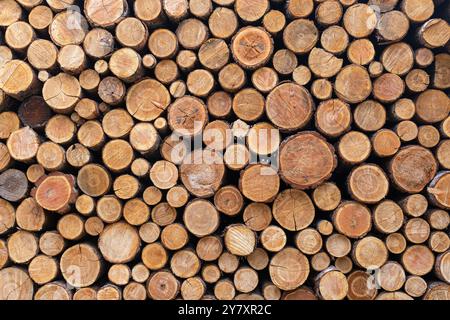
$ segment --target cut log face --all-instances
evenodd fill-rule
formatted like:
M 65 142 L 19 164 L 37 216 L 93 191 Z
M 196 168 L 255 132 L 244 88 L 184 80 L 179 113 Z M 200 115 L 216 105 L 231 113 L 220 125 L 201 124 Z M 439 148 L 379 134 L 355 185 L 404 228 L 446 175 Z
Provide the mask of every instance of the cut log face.
M 450 300 L 450 97 L 450 4 L 444 0 L 73 0 L 0 0 L 0 147 L 0 300 L 176 300 Z
M 327 143 L 325 139 L 317 133 L 311 132 L 303 132 L 290 137 L 283 142 L 280 147 L 280 174 L 282 179 L 287 183 L 295 187 L 302 189 L 307 189 L 318 185 L 329 178 L 334 170 L 337 162 L 333 147 Z

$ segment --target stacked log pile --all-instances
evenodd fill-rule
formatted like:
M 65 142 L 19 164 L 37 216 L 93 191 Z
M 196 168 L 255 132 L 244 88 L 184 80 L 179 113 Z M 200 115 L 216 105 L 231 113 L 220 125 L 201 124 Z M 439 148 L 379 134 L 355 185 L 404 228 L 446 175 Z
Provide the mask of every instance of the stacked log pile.
M 450 98 L 450 2 L 443 0 L 66 0 L 0 0 L 0 299 L 95 299 L 102 300 L 187 299 L 317 299 L 332 300 L 351 299 L 450 299 Z

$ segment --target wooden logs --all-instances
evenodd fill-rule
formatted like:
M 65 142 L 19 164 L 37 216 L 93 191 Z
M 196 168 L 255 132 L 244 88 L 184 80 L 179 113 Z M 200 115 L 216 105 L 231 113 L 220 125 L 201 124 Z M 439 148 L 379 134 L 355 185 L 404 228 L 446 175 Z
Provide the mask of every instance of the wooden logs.
M 76 1 L 72 0 L 1 0 L 0 5 L 0 198 L 0 299 L 142 300 L 146 299 L 223 300 L 293 300 L 345 300 L 448 299 L 449 294 L 450 156 L 449 42 L 448 5 L 442 0 L 135 0 Z
M 287 139 L 280 145 L 280 173 L 283 180 L 291 185 L 301 189 L 306 189 L 318 185 L 329 177 L 334 170 L 336 164 L 336 160 L 332 146 L 327 143 L 323 137 L 313 132 L 303 132 Z M 312 166 L 312 159 L 322 164 L 319 166 Z

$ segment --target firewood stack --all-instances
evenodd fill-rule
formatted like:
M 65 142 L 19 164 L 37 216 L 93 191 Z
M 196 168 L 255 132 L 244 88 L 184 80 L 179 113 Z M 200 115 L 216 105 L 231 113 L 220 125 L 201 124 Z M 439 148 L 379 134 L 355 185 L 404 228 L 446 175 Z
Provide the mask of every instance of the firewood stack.
M 443 0 L 170 0 L 0 0 L 0 299 L 95 299 L 102 300 L 187 299 L 322 299 L 329 300 L 352 299 L 450 299 L 450 98 L 450 1 Z

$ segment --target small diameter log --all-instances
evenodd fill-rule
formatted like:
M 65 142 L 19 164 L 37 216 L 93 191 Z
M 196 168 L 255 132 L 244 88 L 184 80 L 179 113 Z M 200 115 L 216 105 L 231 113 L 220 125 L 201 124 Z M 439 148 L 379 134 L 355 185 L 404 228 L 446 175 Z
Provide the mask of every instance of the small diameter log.
M 244 171 L 241 172 L 239 183 L 239 188 L 244 196 L 253 201 L 258 202 L 268 202 L 272 201 L 278 192 L 280 184 L 279 177 L 276 171 L 270 166 L 259 164 L 248 166 Z
M 267 251 L 272 252 L 278 252 L 284 248 L 287 242 L 287 238 L 284 230 L 277 226 L 272 225 L 263 230 L 260 235 L 260 240 L 261 244 Z
M 207 264 L 209 265 L 205 265 L 202 269 L 201 274 L 203 281 L 209 284 L 215 284 L 220 279 L 221 275 L 221 270 L 216 265 L 212 264 Z
M 143 49 L 147 42 L 148 36 L 148 31 L 146 25 L 138 19 L 132 17 L 128 17 L 121 21 L 117 26 L 115 31 L 116 37 L 118 41 L 122 46 L 131 48 L 138 51 Z
M 57 45 L 62 47 L 63 46 L 71 44 L 75 44 L 78 45 L 82 43 L 85 37 L 88 32 L 89 26 L 87 21 L 85 17 L 79 12 L 75 10 L 65 10 L 55 15 L 54 19 L 49 27 L 48 31 L 52 41 Z M 71 21 L 77 21 L 77 23 L 71 23 Z
M 1 198 L 0 203 L 0 220 L 2 223 L 0 229 L 0 234 L 3 234 L 10 230 L 10 229 L 14 227 L 15 223 L 15 209 L 10 202 L 7 201 Z
M 232 281 L 227 279 L 223 279 L 219 281 L 218 281 L 214 287 L 214 293 L 215 297 L 219 300 L 231 300 L 235 297 L 236 291 Z
M 98 197 L 106 193 L 110 189 L 111 185 L 111 178 L 109 174 L 102 166 L 94 164 L 89 164 L 82 167 L 78 174 L 77 179 L 77 184 L 81 191 L 86 194 L 93 197 Z
M 183 72 L 191 71 L 197 63 L 197 57 L 196 53 L 190 50 L 181 50 L 178 54 L 176 58 L 176 62 L 181 71 L 185 71 Z
M 346 10 L 343 18 L 344 26 L 348 33 L 352 36 L 356 38 L 363 38 L 369 36 L 375 29 L 377 25 L 377 16 L 374 9 L 366 4 L 358 3 L 353 5 Z
M 315 11 L 315 18 L 320 24 L 325 26 L 338 24 L 342 17 L 343 13 L 343 9 L 341 4 L 336 0 L 329 1 L 324 1 L 323 3 L 319 3 Z M 300 1 L 301 3 L 305 1 Z
M 236 0 L 235 3 L 234 8 L 239 17 L 244 21 L 248 23 L 257 21 L 262 18 L 264 14 L 268 11 L 269 7 L 269 0 L 257 0 L 252 2 L 250 7 L 250 4 L 243 0 Z
M 337 162 L 333 147 L 327 143 L 323 137 L 316 133 L 312 132 L 303 132 L 290 137 L 283 142 L 280 147 L 280 176 L 285 182 L 297 188 L 305 189 L 313 187 L 318 185 L 329 177 L 334 170 Z
M 23 200 L 19 205 L 16 210 L 15 217 L 17 225 L 22 229 L 28 231 L 34 232 L 41 231 L 46 224 L 47 217 L 46 216 L 43 209 L 40 207 L 34 199 L 30 197 Z M 9 208 L 6 205 L 5 209 Z
M 267 205 L 263 203 L 258 203 L 254 202 L 256 203 L 251 203 L 244 209 L 243 218 L 244 223 L 253 231 L 262 231 L 268 227 L 271 222 L 272 216 L 271 208 Z
M 215 236 L 208 236 L 200 238 L 198 242 L 197 241 L 196 252 L 199 258 L 205 261 L 213 261 L 219 258 L 223 250 L 223 246 L 222 241 L 219 237 Z
M 93 246 L 83 243 L 82 244 L 78 244 L 71 247 L 64 252 L 61 257 L 60 264 L 61 272 L 67 283 L 75 287 L 86 287 L 92 285 L 97 280 L 101 273 L 101 264 L 100 255 L 97 250 Z
M 353 64 L 345 67 L 337 74 L 334 87 L 335 92 L 338 97 L 346 102 L 351 103 L 358 103 L 364 101 L 370 94 L 372 90 L 372 83 L 369 75 L 366 69 L 358 65 Z
M 343 53 L 347 48 L 349 44 L 349 37 L 345 29 L 339 26 L 334 25 L 327 28 L 323 31 L 321 35 L 320 42 L 323 48 L 329 52 L 333 54 L 339 55 Z M 327 2 L 332 2 L 331 0 Z
M 276 10 L 269 10 L 264 16 L 262 22 L 263 25 L 266 30 L 273 35 L 275 35 L 281 31 L 282 31 L 286 24 L 286 18 L 284 14 L 280 11 Z
M 48 7 L 43 5 L 37 5 L 32 8 L 28 16 L 28 21 L 30 24 L 36 31 L 45 33 L 47 29 L 51 23 L 53 18 L 53 14 L 52 10 Z
M 447 192 L 450 182 L 450 171 L 443 171 L 438 173 L 435 177 L 430 183 L 427 189 L 428 194 L 432 203 L 444 209 L 450 209 L 450 198 Z
M 429 238 L 428 240 L 428 244 L 432 251 L 438 253 L 442 253 L 446 251 L 450 248 L 450 237 L 444 232 L 440 231 L 436 231 L 431 233 Z
M 59 145 L 52 142 L 45 142 L 40 145 L 36 157 L 37 161 L 45 170 L 50 171 L 54 171 L 59 170 L 63 168 L 65 164 L 65 150 Z
M 332 217 L 334 226 L 335 226 L 337 231 L 350 238 L 360 238 L 367 234 L 370 230 L 372 225 L 371 220 L 371 213 L 367 207 L 356 202 L 347 201 L 342 203 L 335 211 Z
M 131 129 L 133 128 L 134 123 L 133 119 L 127 111 L 123 109 L 119 108 L 115 108 L 104 115 L 102 121 L 102 127 L 105 134 L 112 138 L 122 138 L 129 134 Z M 129 142 L 133 143 L 133 139 Z
M 229 94 L 223 91 L 217 91 L 208 97 L 207 101 L 207 105 L 208 113 L 212 116 L 219 119 L 224 118 L 230 115 L 231 110 L 232 106 L 232 100 Z
M 31 25 L 23 21 L 17 21 L 7 27 L 4 35 L 4 39 L 7 45 L 12 49 L 17 52 L 24 52 L 33 40 L 35 39 L 36 35 L 34 30 Z
M 341 272 L 331 267 L 323 271 L 316 277 L 315 282 L 316 289 L 317 293 L 321 299 L 326 300 L 343 300 L 347 296 L 348 290 L 348 284 L 346 276 Z
M 0 174 L 0 196 L 5 200 L 15 202 L 20 200 L 24 198 L 28 191 L 28 182 L 26 177 L 24 173 L 16 169 L 9 169 Z M 6 207 L 10 207 L 7 204 Z
M 46 70 L 53 69 L 57 63 L 58 51 L 57 47 L 51 42 L 47 40 L 41 39 L 37 39 L 31 43 L 27 50 L 27 57 L 30 64 L 35 68 L 39 70 Z
M 140 226 L 139 231 L 139 235 L 142 240 L 146 243 L 152 243 L 159 239 L 160 233 L 160 228 L 157 224 L 152 222 L 148 222 Z
M 74 122 L 68 117 L 64 115 L 56 115 L 50 118 L 45 127 L 45 133 L 48 138 L 52 141 L 59 144 L 66 144 L 72 141 L 75 136 L 76 130 L 76 126 Z
M 111 55 L 109 62 L 109 67 L 112 73 L 120 79 L 128 83 L 134 82 L 140 78 L 143 74 L 142 59 L 140 55 L 137 52 L 130 48 L 123 48 L 116 51 Z
M 39 243 L 39 247 L 40 251 L 46 255 L 51 256 L 56 256 L 60 254 L 64 249 L 65 245 L 65 241 L 63 237 L 56 231 L 48 231 L 46 232 L 40 236 Z
M 204 23 L 197 19 L 191 18 L 182 21 L 179 25 L 176 31 L 176 35 L 180 44 L 186 49 L 191 50 L 196 50 L 207 40 L 208 36 L 208 29 Z
M 273 283 L 282 290 L 292 290 L 297 288 L 305 282 L 309 274 L 310 270 L 308 259 L 298 250 L 294 248 L 288 247 L 279 252 L 273 256 L 270 262 L 269 269 L 270 277 Z
M 425 46 L 429 48 L 437 48 L 445 45 L 449 41 L 450 37 L 450 27 L 447 21 L 439 18 L 434 18 L 436 19 L 431 19 L 424 23 L 418 31 L 418 38 L 420 43 Z
M 95 1 L 87 0 L 84 4 L 84 13 L 87 18 L 92 25 L 106 28 L 111 27 L 115 25 L 123 19 L 123 17 L 127 15 L 128 9 L 128 5 L 126 1 L 122 0 L 109 0 L 105 3 L 100 4 Z
M 378 231 L 385 233 L 391 234 L 399 230 L 403 224 L 404 220 L 403 212 L 400 206 L 394 202 L 390 200 L 384 200 L 375 207 L 373 211 L 373 221 L 375 226 Z
M 189 239 L 188 233 L 184 226 L 180 224 L 174 223 L 175 224 L 170 224 L 165 227 L 164 228 L 161 233 L 161 241 L 164 246 L 165 247 L 170 250 L 178 250 L 184 247 L 187 243 Z
M 181 296 L 182 296 L 184 300 L 199 300 L 203 297 L 206 290 L 206 286 L 202 279 L 199 277 L 193 277 L 186 279 L 182 284 L 180 290 Z
M 39 250 L 37 237 L 32 233 L 27 231 L 19 230 L 14 233 L 8 238 L 7 242 L 7 246 L 9 257 L 11 261 L 17 264 L 25 264 L 29 262 L 37 255 Z
M 376 79 L 373 84 L 373 94 L 375 98 L 382 102 L 387 103 L 391 103 L 395 101 L 400 98 L 403 93 L 405 89 L 405 84 L 403 80 L 397 75 L 389 73 L 385 73 Z
M 312 202 L 308 195 L 303 191 L 292 189 L 288 189 L 281 192 L 276 198 L 273 205 L 273 216 L 278 223 L 284 228 L 291 231 L 298 231 L 304 229 L 312 223 L 315 215 L 315 210 Z
M 434 74 L 433 81 L 434 87 L 438 88 L 439 89 L 448 89 L 450 86 L 449 75 L 449 71 L 450 73 L 448 66 L 450 62 L 450 55 L 448 54 L 442 53 L 444 54 L 439 54 L 435 56 Z
M 316 128 L 323 134 L 330 137 L 335 137 L 339 136 L 344 132 L 349 129 L 352 120 L 352 116 L 351 111 L 349 105 L 337 99 L 333 99 L 322 102 L 317 109 L 315 115 L 315 120 Z
M 346 256 L 351 250 L 351 243 L 349 239 L 345 236 L 341 234 L 335 233 L 330 236 L 326 239 L 325 247 L 328 253 L 332 256 L 338 258 Z M 329 265 L 329 259 L 327 259 Z M 325 268 L 327 267 L 326 265 Z M 320 271 L 322 270 L 317 270 Z
M 435 271 L 438 278 L 447 283 L 450 283 L 450 273 L 449 269 L 450 261 L 450 251 L 446 251 L 448 252 L 443 253 L 438 256 L 437 255 L 435 266 Z
M 383 170 L 379 166 L 372 164 L 365 164 L 353 169 L 348 177 L 347 181 L 349 193 L 355 200 L 367 203 L 376 203 L 383 199 L 387 194 L 389 190 L 389 182 L 387 177 Z
M 115 40 L 113 35 L 108 31 L 104 29 L 100 28 L 94 28 L 86 34 L 83 43 L 83 48 L 87 55 L 95 59 L 103 59 L 108 56 L 113 52 L 114 48 Z M 95 63 L 96 69 L 97 71 L 97 63 Z M 103 61 L 99 60 L 97 61 Z
M 430 210 L 427 214 L 427 219 L 433 229 L 439 230 L 443 230 L 447 228 L 450 223 L 450 216 L 446 211 L 438 209 L 432 209 L 434 210 Z
M 75 179 L 73 176 L 59 172 L 54 172 L 47 176 L 41 177 L 36 183 L 36 188 L 32 190 L 32 195 L 38 204 L 43 208 L 50 211 L 63 212 L 68 212 L 70 204 L 75 202 L 77 195 L 75 188 Z
M 32 95 L 40 89 L 39 83 L 35 72 L 28 63 L 20 60 L 10 60 L 0 66 L 0 89 L 7 95 L 18 100 L 23 100 L 27 97 Z
M 408 276 L 406 280 L 405 285 L 405 289 L 406 293 L 413 297 L 417 297 L 415 298 L 421 297 L 425 293 L 427 289 L 427 285 L 426 281 L 422 278 L 417 276 Z
M 400 254 L 405 251 L 407 243 L 405 238 L 402 234 L 398 233 L 391 233 L 386 239 L 386 246 L 390 252 L 394 253 L 395 254 Z
M 62 70 L 67 73 L 77 75 L 81 73 L 86 67 L 87 59 L 86 61 L 86 56 L 81 46 L 75 45 L 68 45 L 63 47 L 62 47 L 58 54 L 58 63 L 61 69 Z
M 425 246 L 421 245 L 414 245 L 406 249 L 406 250 L 402 255 L 401 260 L 402 264 L 406 271 L 413 275 L 422 276 L 428 273 L 432 270 L 435 260 L 435 258 L 431 250 Z
M 91 154 L 89 150 L 87 148 L 80 144 L 73 144 L 67 149 L 66 154 L 66 159 L 68 163 L 72 166 L 76 168 L 79 168 L 90 162 L 91 158 Z
M 372 236 L 368 236 L 358 241 L 354 244 L 352 253 L 354 260 L 360 267 L 368 269 L 369 268 L 380 268 L 387 261 L 388 255 L 388 251 L 383 241 L 377 238 Z
M 270 35 L 262 29 L 255 27 L 246 27 L 238 31 L 232 40 L 231 49 L 234 59 L 244 68 L 253 70 L 265 64 L 271 57 L 273 50 L 273 41 Z
M 122 293 L 121 288 L 111 284 L 107 284 L 103 286 L 97 291 L 97 300 L 121 300 L 122 298 Z
M 308 59 L 308 65 L 315 76 L 322 78 L 329 78 L 335 76 L 341 69 L 343 64 L 343 60 L 335 57 L 334 55 L 322 49 L 317 48 L 313 48 L 310 53 Z
M 52 115 L 51 110 L 47 105 L 42 97 L 38 96 L 33 96 L 23 102 L 19 107 L 18 111 L 18 115 L 21 121 L 25 126 L 29 126 L 33 129 L 40 129 L 44 127 Z
M 176 22 L 181 20 L 187 16 L 188 14 L 189 5 L 187 0 L 178 0 L 172 1 L 168 0 L 164 0 L 162 1 L 163 5 L 163 8 L 166 15 L 169 19 L 174 21 Z
M 341 192 L 335 184 L 330 182 L 326 182 L 318 186 L 313 192 L 312 197 L 315 204 L 320 210 L 327 211 L 334 210 L 338 206 L 341 201 Z
M 283 42 L 286 47 L 290 50 L 297 54 L 304 54 L 309 52 L 316 44 L 318 40 L 319 36 L 319 32 L 313 21 L 304 19 L 296 19 L 287 25 L 283 32 Z
M 130 282 L 124 287 L 123 294 L 123 299 L 126 300 L 145 300 L 147 297 L 147 293 L 144 285 L 139 283 L 134 282 Z
M 410 25 L 408 17 L 402 12 L 395 10 L 391 10 L 393 11 L 388 11 L 382 14 L 378 21 L 376 29 L 379 40 L 383 42 L 394 42 L 402 40 L 406 35 L 409 29 Z
M 178 293 L 180 288 L 180 284 L 178 280 L 171 272 L 162 270 L 155 273 L 148 279 L 146 286 L 148 295 L 155 300 L 170 300 L 175 299 Z
M 27 272 L 17 267 L 8 267 L 0 271 L 0 299 L 5 300 L 32 300 L 34 292 L 33 283 Z
M 7 0 L 3 2 L 2 2 L 1 6 L 0 6 L 2 14 L 1 16 L 0 14 L 0 24 L 2 27 L 6 27 L 12 24 L 20 19 L 22 15 L 22 9 L 20 5 L 15 1 L 11 0 Z
M 370 132 L 377 131 L 383 127 L 386 121 L 387 114 L 385 108 L 380 103 L 373 100 L 366 100 L 358 105 L 354 111 L 353 115 L 355 124 L 361 129 Z
M 161 200 L 162 199 L 162 195 L 161 191 L 157 188 L 153 186 L 150 186 L 145 189 L 143 193 L 143 198 L 145 202 L 149 205 L 154 205 L 158 204 Z
M 16 113 L 10 111 L 0 112 L 0 138 L 5 140 L 8 139 L 12 132 L 19 130 L 20 126 L 20 120 Z
M 307 228 L 297 233 L 295 239 L 295 243 L 298 249 L 305 254 L 312 255 L 317 253 L 321 250 L 323 242 L 320 233 L 316 230 L 312 228 Z
M 392 159 L 389 166 L 389 170 L 392 180 L 396 187 L 403 191 L 413 193 L 422 191 L 425 187 L 434 177 L 437 171 L 437 164 L 432 154 L 425 148 L 417 146 L 407 146 L 409 147 L 402 148 Z
M 256 248 L 253 252 L 253 253 L 246 257 L 247 261 L 252 268 L 259 271 L 264 269 L 268 266 L 269 262 L 269 257 L 267 251 L 261 248 Z
M 126 222 L 118 222 L 113 224 L 108 225 L 99 236 L 99 248 L 104 258 L 111 263 L 125 263 L 131 261 L 136 255 L 140 246 L 140 239 L 137 230 Z
M 165 202 L 161 202 L 153 208 L 151 215 L 152 215 L 152 220 L 158 225 L 163 227 L 168 225 L 174 222 L 177 216 L 177 213 L 174 207 L 173 209 L 169 204 Z
M 349 164 L 357 164 L 367 160 L 371 152 L 371 143 L 369 138 L 364 134 L 360 132 L 356 131 L 351 131 L 346 134 L 342 136 L 338 143 L 337 148 L 337 153 L 344 163 Z
M 188 203 L 184 210 L 183 219 L 185 225 L 188 230 L 193 234 L 198 237 L 202 237 L 210 234 L 217 230 L 219 223 L 219 214 L 216 209 L 209 201 L 200 199 L 196 199 Z
M 208 21 L 209 28 L 213 36 L 218 38 L 225 39 L 230 38 L 236 31 L 238 27 L 238 20 L 235 12 L 229 8 L 221 7 L 217 7 L 211 14 Z
M 286 131 L 291 131 L 299 129 L 305 126 L 313 114 L 314 104 L 310 95 L 306 89 L 294 83 L 284 83 L 272 90 L 268 96 L 266 102 L 266 113 L 271 122 L 281 130 Z M 288 101 L 285 97 L 289 97 Z
M 263 93 L 267 93 L 274 89 L 279 82 L 279 78 L 277 73 L 274 69 L 266 67 L 261 67 L 253 72 L 251 79 L 253 86 L 261 92 Z M 297 67 L 293 72 L 293 80 L 302 85 L 302 84 L 296 81 L 296 76 L 295 78 Z
M 201 69 L 197 69 L 188 74 L 187 80 L 187 88 L 191 94 L 200 97 L 206 97 L 210 93 L 213 88 L 214 84 L 214 77 L 209 71 Z
M 113 185 L 113 189 L 116 196 L 121 199 L 126 200 L 136 197 L 140 190 L 141 189 L 141 185 L 138 179 L 131 175 L 127 174 L 123 174 L 115 179 Z
M 434 127 L 430 125 L 426 125 L 419 127 L 418 137 L 418 141 L 423 147 L 430 148 L 434 147 L 439 144 L 440 135 L 439 131 Z M 449 167 L 448 163 L 447 154 L 449 145 L 448 140 L 444 140 L 439 145 L 436 153 L 436 157 L 441 166 L 447 169 Z
M 167 107 L 170 103 L 170 95 L 167 89 L 158 81 L 151 79 L 145 79 L 133 85 L 128 91 L 126 99 L 127 111 L 135 118 L 142 121 L 148 121 L 156 119 Z
M 235 94 L 233 99 L 232 108 L 234 112 L 238 118 L 244 121 L 256 121 L 261 117 L 264 112 L 264 108 L 265 102 L 264 97 L 257 91 L 253 89 L 248 88 L 242 90 Z
M 246 293 L 252 292 L 257 286 L 259 281 L 258 274 L 256 271 L 251 268 L 247 267 L 242 267 L 235 272 L 234 277 L 234 281 L 233 281 L 235 286 L 238 291 Z
M 239 65 L 234 63 L 230 63 L 220 70 L 218 77 L 219 83 L 224 90 L 230 92 L 235 92 L 242 88 L 246 81 L 246 75 L 243 69 Z
M 416 114 L 418 118 L 422 121 L 426 123 L 435 123 L 444 120 L 449 114 L 449 110 L 450 100 L 444 92 L 440 90 L 431 89 L 423 92 L 419 95 L 416 101 Z
M 81 88 L 78 79 L 65 73 L 59 73 L 58 75 L 49 79 L 44 85 L 42 91 L 43 96 L 46 102 L 55 112 L 62 113 L 69 113 L 73 111 L 75 104 L 79 101 L 81 94 Z
M 221 212 L 227 215 L 232 216 L 237 215 L 241 210 L 243 206 L 244 202 L 242 195 L 239 190 L 235 187 L 230 185 L 231 186 L 225 186 L 218 190 L 214 196 L 214 203 L 217 209 Z
M 218 263 L 218 265 L 221 271 L 227 273 L 232 273 L 238 269 L 239 265 L 239 260 L 237 256 L 232 254 L 228 252 L 224 252 L 219 258 Z
M 183 184 L 189 192 L 198 197 L 210 197 L 218 190 L 222 182 L 224 176 L 225 168 L 222 158 L 214 151 L 204 149 L 206 150 L 196 150 L 186 157 L 182 164 L 180 166 L 180 177 Z
M 390 157 L 394 155 L 399 149 L 401 145 L 400 139 L 395 132 L 388 129 L 381 129 L 374 134 L 371 139 L 372 144 L 374 153 L 379 157 Z
M 104 224 L 102 220 L 98 217 L 94 216 L 87 219 L 84 224 L 84 228 L 86 232 L 88 235 L 96 237 L 97 236 L 102 232 L 104 228 Z
M 349 275 L 347 279 L 348 285 L 348 291 L 347 296 L 349 300 L 374 300 L 377 294 L 377 290 L 376 286 L 372 286 L 371 275 L 363 271 L 354 271 Z
M 277 72 L 283 75 L 288 75 L 292 73 L 299 63 L 295 54 L 289 50 L 283 49 L 277 51 L 274 55 L 272 59 L 274 68 Z
M 58 221 L 57 228 L 58 232 L 67 240 L 78 240 L 82 238 L 85 234 L 84 225 L 84 221 L 79 215 L 75 214 L 66 214 Z

